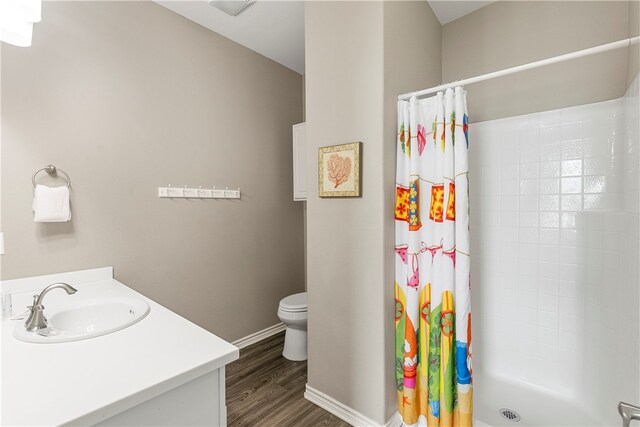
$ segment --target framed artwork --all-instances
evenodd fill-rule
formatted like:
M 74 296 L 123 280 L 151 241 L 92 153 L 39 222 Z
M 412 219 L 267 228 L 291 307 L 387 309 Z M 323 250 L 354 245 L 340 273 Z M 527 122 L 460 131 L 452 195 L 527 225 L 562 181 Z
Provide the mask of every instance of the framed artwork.
M 318 158 L 319 186 L 319 197 L 361 197 L 362 180 L 361 171 L 362 158 L 361 154 L 362 146 L 361 142 L 352 143 L 319 148 Z

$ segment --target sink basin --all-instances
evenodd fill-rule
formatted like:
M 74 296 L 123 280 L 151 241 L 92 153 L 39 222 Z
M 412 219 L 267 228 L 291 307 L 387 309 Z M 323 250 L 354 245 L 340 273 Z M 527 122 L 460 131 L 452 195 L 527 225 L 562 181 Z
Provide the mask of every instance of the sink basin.
M 93 300 L 84 300 L 79 303 L 49 310 L 45 309 L 45 314 L 48 320 L 48 328 L 37 332 L 27 332 L 24 326 L 24 319 L 18 322 L 14 330 L 14 337 L 22 341 L 34 343 L 53 343 L 75 341 L 97 337 L 124 329 L 140 321 L 149 313 L 150 307 L 144 300 L 133 298 L 102 298 Z

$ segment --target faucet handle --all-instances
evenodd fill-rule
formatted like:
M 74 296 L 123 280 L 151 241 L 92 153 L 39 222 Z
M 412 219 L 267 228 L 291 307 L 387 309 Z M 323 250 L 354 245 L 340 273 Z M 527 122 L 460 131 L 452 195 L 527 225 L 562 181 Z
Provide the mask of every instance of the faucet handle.
M 35 294 L 37 295 L 33 295 L 33 300 L 32 305 L 27 307 L 28 308 L 33 311 L 39 309 L 37 308 L 43 309 L 45 308 L 41 305 L 38 305 L 37 302 L 39 295 Z

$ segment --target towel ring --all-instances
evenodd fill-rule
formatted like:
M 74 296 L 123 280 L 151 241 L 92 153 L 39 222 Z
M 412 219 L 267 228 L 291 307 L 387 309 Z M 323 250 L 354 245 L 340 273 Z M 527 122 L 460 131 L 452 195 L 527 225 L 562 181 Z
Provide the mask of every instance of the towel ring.
M 32 182 L 35 189 L 36 185 L 36 176 L 39 172 L 44 171 L 48 174 L 51 175 L 55 174 L 58 172 L 62 173 L 66 179 L 67 183 L 67 188 L 70 188 L 70 185 L 71 181 L 69 176 L 64 170 L 56 168 L 56 166 L 52 165 L 48 165 L 38 170 L 34 173 L 32 177 Z

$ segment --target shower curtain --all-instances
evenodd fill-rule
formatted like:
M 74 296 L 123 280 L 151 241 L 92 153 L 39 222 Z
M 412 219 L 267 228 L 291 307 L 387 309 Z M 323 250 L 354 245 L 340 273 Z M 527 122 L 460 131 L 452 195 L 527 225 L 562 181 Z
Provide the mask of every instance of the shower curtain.
M 396 380 L 399 412 L 405 425 L 450 426 L 472 426 L 472 395 L 469 226 L 468 177 L 468 119 L 466 105 L 466 92 L 460 87 L 427 99 L 398 102 L 398 124 L 395 223 L 395 267 Z

